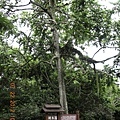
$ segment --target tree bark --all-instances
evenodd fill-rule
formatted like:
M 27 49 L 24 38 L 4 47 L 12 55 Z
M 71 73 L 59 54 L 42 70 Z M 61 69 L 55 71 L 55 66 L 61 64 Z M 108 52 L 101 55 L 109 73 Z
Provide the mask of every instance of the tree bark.
M 56 25 L 57 25 L 55 18 L 55 8 L 56 4 L 55 0 L 53 3 L 53 0 L 49 0 L 49 2 L 51 10 L 50 10 L 52 18 L 51 23 L 52 21 L 52 26 L 53 36 L 53 40 L 55 48 L 55 55 L 57 59 L 57 67 L 58 77 L 59 91 L 60 99 L 60 103 L 62 107 L 65 111 L 66 115 L 68 112 L 68 107 L 66 94 L 65 83 L 63 78 L 62 77 L 62 67 L 60 54 L 59 43 L 59 33 L 58 33 Z

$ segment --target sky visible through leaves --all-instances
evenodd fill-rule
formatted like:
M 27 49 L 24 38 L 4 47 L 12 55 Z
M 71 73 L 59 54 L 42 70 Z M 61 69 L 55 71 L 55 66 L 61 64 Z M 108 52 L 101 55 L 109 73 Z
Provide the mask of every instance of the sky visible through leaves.
M 112 49 L 106 49 L 104 50 L 100 50 L 94 57 L 95 60 L 100 61 L 113 56 L 119 53 L 117 52 L 119 51 L 116 51 Z M 112 9 L 113 5 L 110 3 L 115 3 L 119 0 L 98 0 L 99 4 L 103 5 L 103 7 L 105 7 L 109 9 Z M 85 48 L 86 53 L 85 54 L 92 58 L 93 56 L 96 52 L 97 51 L 101 48 L 98 47 L 91 46 L 89 47 L 86 49 Z M 107 61 L 103 64 L 101 63 L 96 64 L 96 68 L 99 69 L 103 69 L 104 67 L 104 65 L 108 65 L 112 66 L 113 64 L 113 59 L 111 59 Z M 29 35 L 29 27 L 28 29 L 25 25 L 24 28 L 22 28 L 18 26 L 18 30 L 19 29 L 25 32 L 26 34 L 26 30 Z M 21 0 L 21 4 L 25 4 L 29 3 L 29 0 Z M 119 18 L 119 14 L 118 16 L 117 14 L 113 16 L 113 20 L 118 20 Z M 10 43 L 12 45 L 15 47 L 16 47 L 20 46 L 15 42 L 15 39 L 14 42 Z M 119 83 L 120 85 L 120 81 L 119 79 Z M 29 5 L 28 7 L 30 7 Z

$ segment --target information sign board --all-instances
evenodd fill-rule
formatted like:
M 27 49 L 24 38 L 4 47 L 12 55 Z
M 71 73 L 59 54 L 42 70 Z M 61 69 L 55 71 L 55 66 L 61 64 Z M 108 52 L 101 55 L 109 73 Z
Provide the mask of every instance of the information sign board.
M 76 114 L 64 114 L 61 116 L 61 120 L 77 120 L 77 118 Z

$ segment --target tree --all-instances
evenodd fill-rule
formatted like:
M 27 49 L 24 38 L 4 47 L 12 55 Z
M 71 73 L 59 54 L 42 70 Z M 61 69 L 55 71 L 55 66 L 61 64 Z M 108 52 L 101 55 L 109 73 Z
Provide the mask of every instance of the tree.
M 103 63 L 108 60 L 112 58 L 119 58 L 119 54 L 105 60 L 101 61 L 97 61 L 92 58 L 90 58 L 82 53 L 84 51 L 84 47 L 86 47 L 90 44 L 101 47 L 95 54 L 99 53 L 99 50 L 104 49 L 111 46 L 107 45 L 112 45 L 119 50 L 119 41 L 117 40 L 119 37 L 118 30 L 119 32 L 119 21 L 112 21 L 111 17 L 114 12 L 110 10 L 104 9 L 94 0 L 75 0 L 67 2 L 65 1 L 53 1 L 55 0 L 46 1 L 38 0 L 34 1 L 30 0 L 27 5 L 21 5 L 19 1 L 15 3 L 3 1 L 1 5 L 8 15 L 10 15 L 14 24 L 18 23 L 22 26 L 29 28 L 29 34 L 22 30 L 17 29 L 14 33 L 14 39 L 17 39 L 19 46 L 17 49 L 9 48 L 13 55 L 11 59 L 7 59 L 13 64 L 4 68 L 4 72 L 9 69 L 11 70 L 6 72 L 6 73 L 9 78 L 17 78 L 16 82 L 20 85 L 19 93 L 25 93 L 29 96 L 25 96 L 25 100 L 21 101 L 27 105 L 29 104 L 26 102 L 31 102 L 30 106 L 36 105 L 41 108 L 42 104 L 44 104 L 39 101 L 36 102 L 38 93 L 35 90 L 36 86 L 42 95 L 46 96 L 43 100 L 40 96 L 39 98 L 43 103 L 48 97 L 51 102 L 58 102 L 58 90 L 55 86 L 59 84 L 59 88 L 60 102 L 66 113 L 68 112 L 67 108 L 69 108 L 71 113 L 71 105 L 76 109 L 77 104 L 79 107 L 79 103 L 74 99 L 80 100 L 88 105 L 87 102 L 92 104 L 95 98 L 95 101 L 93 113 L 91 117 L 92 118 L 96 117 L 97 115 L 95 110 L 98 110 L 101 117 L 101 120 L 104 112 L 106 116 L 105 109 L 109 107 L 107 107 L 107 103 L 105 103 L 105 99 L 104 92 L 108 95 L 104 89 L 108 89 L 105 84 L 110 85 L 110 86 L 114 84 L 114 78 L 108 79 L 111 73 L 103 74 L 95 69 L 95 64 L 99 63 Z M 19 106 L 17 114 L 19 115 L 26 108 Z M 92 108 L 91 106 L 85 107 L 82 111 L 83 114 L 87 114 L 85 112 Z M 30 94 L 26 93 L 26 88 L 31 92 L 31 91 L 36 93 L 30 97 Z M 76 97 L 69 94 L 73 89 L 76 91 Z M 98 100 L 98 105 L 104 103 L 106 108 L 102 109 L 100 106 L 96 106 Z M 81 96 L 77 98 L 77 92 L 80 93 L 80 89 L 84 90 L 83 91 Z M 91 101 L 84 101 L 84 97 L 89 97 Z M 66 92 L 67 91 L 68 103 L 69 107 L 67 107 Z M 21 12 L 20 15 L 13 15 L 17 12 Z M 76 106 L 72 105 L 72 99 L 76 104 Z M 14 76 L 8 72 L 14 72 Z M 80 49 L 76 49 L 75 45 L 76 46 L 80 47 Z M 89 65 L 93 64 L 94 69 Z M 31 85 L 34 89 L 29 89 Z M 89 112 L 88 116 L 90 116 L 92 112 Z M 88 119 L 84 115 L 83 119 Z M 31 8 L 22 8 L 27 6 Z M 25 117 L 23 115 L 19 120 Z M 38 107 L 34 108 L 38 111 Z M 18 69 L 14 70 L 15 66 Z M 100 74 L 102 74 L 102 78 L 101 79 Z M 17 101 L 23 97 L 21 96 Z M 84 43 L 88 43 L 85 46 Z M 56 79 L 58 78 L 58 84 Z M 25 119 L 31 119 L 26 117 Z M 10 56 L 11 54 L 6 53 Z M 49 97 L 48 93 L 51 95 Z M 88 91 L 85 89 L 88 88 Z M 27 111 L 26 114 L 28 116 Z M 22 12 L 20 11 L 25 10 Z M 31 11 L 24 11 L 29 10 Z M 102 84 L 104 87 L 103 89 Z M 78 57 L 75 56 L 78 55 Z M 24 88 L 21 87 L 24 86 Z M 99 107 L 99 109 L 96 108 Z

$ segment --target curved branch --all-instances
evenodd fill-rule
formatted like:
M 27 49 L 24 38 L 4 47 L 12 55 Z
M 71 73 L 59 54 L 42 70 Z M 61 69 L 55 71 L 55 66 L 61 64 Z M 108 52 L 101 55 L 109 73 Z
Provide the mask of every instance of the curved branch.
M 31 8 L 22 8 L 24 9 L 19 9 L 11 10 L 9 9 L 10 12 L 23 11 L 24 11 L 27 10 L 25 11 L 30 10 L 35 10 Z
M 24 5 L 7 5 L 7 4 L 1 7 L 4 9 L 8 10 L 7 13 L 12 12 L 24 10 L 34 10 L 31 8 L 24 8 L 26 7 L 31 4 L 29 3 L 31 2 L 28 3 Z M 18 8 L 18 9 L 17 10 L 17 8 Z
M 94 58 L 95 55 L 102 49 L 107 48 L 111 48 L 116 49 L 120 47 L 113 47 L 105 46 L 103 47 L 102 47 L 95 52 L 92 58 Z
M 101 61 L 101 62 L 105 63 L 104 62 L 109 60 L 113 58 L 117 58 L 115 57 L 120 56 L 118 54 L 114 56 L 113 56 Z
M 52 61 L 53 63 L 53 60 L 57 58 L 57 56 L 53 56 L 51 60 L 50 61 L 51 66 L 53 69 Z
M 98 63 L 102 61 L 97 61 L 93 59 L 83 55 L 80 51 L 72 47 L 71 49 L 72 51 L 71 52 L 78 54 L 80 59 L 88 62 L 89 63 Z
M 31 2 L 28 3 L 24 5 L 5 5 L 10 7 L 12 8 L 15 7 L 25 7 L 31 4 L 29 3 Z
M 80 51 L 73 47 L 67 46 L 65 46 L 66 48 L 63 47 L 64 50 L 66 50 L 66 54 L 69 50 L 69 58 L 71 53 L 73 55 L 78 54 L 79 58 L 80 59 L 85 61 L 89 63 L 89 64 L 93 63 L 91 64 L 100 63 L 104 63 L 104 62 L 109 60 L 113 58 L 117 58 L 116 57 L 120 55 L 118 54 L 116 55 L 108 58 L 104 60 L 99 61 L 95 60 L 94 59 L 87 56 L 84 56 Z M 99 52 L 99 50 L 100 50 L 104 47 L 101 48 L 95 53 Z M 62 48 L 61 47 L 61 49 L 62 49 Z M 63 51 L 63 53 L 64 53 L 64 52 Z
M 30 4 L 31 3 L 41 8 L 44 12 L 48 14 L 51 19 L 53 19 L 52 16 L 48 10 L 49 9 L 47 9 L 43 7 L 39 4 L 35 2 L 34 2 L 31 0 L 30 0 Z
M 94 56 L 102 49 L 106 47 L 101 47 L 101 48 L 97 50 L 94 54 L 92 58 L 94 58 Z
M 97 61 L 93 59 L 85 56 L 83 55 L 78 57 L 82 60 L 84 60 L 88 62 L 89 63 L 94 63 L 92 64 L 99 63 L 103 63 L 113 58 L 115 58 L 120 55 L 118 53 L 117 55 L 110 57 L 104 60 L 98 61 Z M 77 55 L 79 55 L 83 54 L 81 52 L 77 50 L 78 53 L 81 53 Z

